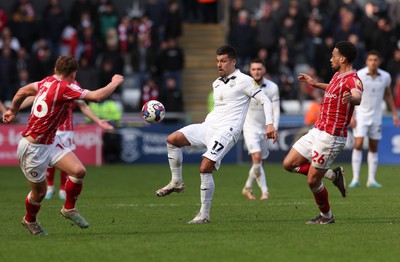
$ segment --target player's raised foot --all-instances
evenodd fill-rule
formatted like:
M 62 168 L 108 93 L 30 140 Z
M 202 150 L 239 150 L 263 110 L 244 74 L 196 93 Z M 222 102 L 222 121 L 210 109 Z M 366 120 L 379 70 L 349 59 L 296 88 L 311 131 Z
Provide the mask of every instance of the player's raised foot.
M 179 193 L 184 192 L 185 188 L 185 186 L 183 182 L 181 181 L 169 181 L 171 182 L 164 187 L 156 191 L 156 195 L 160 197 L 162 197 L 170 194 L 173 192 Z
M 195 218 L 188 222 L 188 224 L 206 224 L 210 223 L 210 219 L 209 218 L 204 216 L 199 212 L 196 216 Z
M 335 179 L 333 182 L 333 183 L 339 190 L 342 196 L 342 197 L 346 197 L 347 193 L 347 188 L 345 179 L 344 174 L 345 176 L 345 172 L 343 168 L 344 167 L 338 167 L 332 170 L 335 174 Z
M 253 194 L 253 192 L 251 188 L 244 187 L 242 190 L 242 194 L 246 197 L 251 200 L 255 200 L 256 199 Z
M 382 186 L 382 185 L 376 182 L 376 181 L 374 182 L 369 182 L 367 183 L 367 187 L 372 188 L 381 188 Z
M 64 200 L 66 199 L 66 191 L 64 190 L 60 190 L 59 193 L 59 199 Z
M 60 212 L 63 217 L 68 219 L 72 221 L 77 225 L 82 228 L 88 228 L 89 226 L 89 224 L 83 216 L 79 213 L 77 209 L 72 209 L 68 210 L 63 207 Z
M 45 199 L 51 199 L 53 196 L 55 192 L 55 190 L 53 186 L 48 186 L 47 189 L 45 197 Z
M 23 217 L 21 224 L 33 235 L 41 235 L 45 236 L 49 234 L 48 233 L 40 227 L 40 225 L 38 221 L 32 222 L 27 222 Z
M 260 198 L 260 200 L 268 200 L 269 198 L 269 192 L 263 192 Z
M 333 215 L 331 218 L 326 218 L 321 215 L 320 215 L 315 218 L 305 223 L 308 224 L 330 224 L 335 222 Z
M 360 186 L 360 183 L 355 181 L 353 181 L 349 184 L 348 188 L 355 188 Z

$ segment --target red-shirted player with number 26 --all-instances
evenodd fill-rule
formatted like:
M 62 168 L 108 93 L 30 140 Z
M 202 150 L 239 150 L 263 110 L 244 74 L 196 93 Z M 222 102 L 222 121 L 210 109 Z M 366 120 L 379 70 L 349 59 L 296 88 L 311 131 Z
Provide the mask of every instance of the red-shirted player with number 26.
M 18 145 L 17 154 L 21 168 L 28 181 L 31 190 L 25 199 L 26 214 L 22 220 L 22 224 L 33 235 L 47 235 L 38 222 L 36 218 L 47 189 L 46 176 L 46 170 L 48 166 L 53 166 L 67 173 L 69 177 L 66 183 L 66 201 L 61 210 L 61 215 L 83 228 L 89 227 L 89 223 L 82 217 L 75 207 L 75 203 L 81 191 L 86 170 L 81 162 L 70 149 L 63 144 L 55 134 L 58 128 L 64 121 L 71 103 L 76 99 L 88 101 L 99 102 L 109 97 L 123 81 L 123 77 L 119 75 L 114 75 L 110 83 L 106 86 L 93 91 L 82 89 L 74 83 L 78 67 L 77 61 L 72 56 L 60 56 L 56 62 L 54 75 L 47 77 L 40 81 L 31 83 L 19 89 L 12 101 L 12 105 L 3 116 L 3 121 L 8 124 L 14 120 L 21 105 L 27 96 L 35 96 L 27 126 L 22 135 Z
M 324 98 L 321 104 L 320 116 L 313 129 L 312 129 L 295 143 L 283 162 L 283 166 L 286 170 L 306 175 L 308 184 L 313 194 L 320 211 L 320 215 L 305 224 L 325 224 L 334 223 L 334 218 L 330 209 L 327 190 L 321 181 L 325 177 L 332 181 L 339 189 L 344 198 L 346 195 L 346 183 L 344 179 L 344 171 L 341 166 L 331 171 L 330 166 L 344 147 L 347 139 L 347 128 L 350 122 L 355 106 L 361 103 L 363 88 L 362 83 L 358 77 L 356 71 L 352 69 L 352 64 L 357 55 L 357 49 L 351 42 L 343 41 L 335 44 L 330 61 L 332 69 L 336 72 L 331 80 L 329 84 L 318 83 L 311 77 L 305 74 L 299 74 L 298 80 L 306 82 L 315 88 L 325 90 Z

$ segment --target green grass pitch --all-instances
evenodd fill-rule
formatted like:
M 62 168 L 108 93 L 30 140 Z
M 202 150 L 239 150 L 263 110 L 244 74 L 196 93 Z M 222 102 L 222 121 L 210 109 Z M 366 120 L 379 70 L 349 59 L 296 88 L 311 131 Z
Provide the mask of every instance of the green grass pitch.
M 199 165 L 184 165 L 184 176 L 186 192 L 161 198 L 155 197 L 155 190 L 165 185 L 170 179 L 168 164 L 160 165 L 108 165 L 101 167 L 89 167 L 83 191 L 78 202 L 78 208 L 90 223 L 90 228 L 84 230 L 79 228 L 60 216 L 59 211 L 63 202 L 56 198 L 44 201 L 38 217 L 44 229 L 50 234 L 46 237 L 31 236 L 20 224 L 24 211 L 24 199 L 29 190 L 26 181 L 18 167 L 1 167 L 0 200 L 1 221 L 0 226 L 0 261 L 191 261 L 382 261 L 400 261 L 400 166 L 378 166 L 378 181 L 383 184 L 383 188 L 365 188 L 367 166 L 362 167 L 362 187 L 349 190 L 349 196 L 344 199 L 330 181 L 324 181 L 328 189 L 332 211 L 337 223 L 328 225 L 305 225 L 306 221 L 315 217 L 318 213 L 313 197 L 307 186 L 305 176 L 285 172 L 279 164 L 267 164 L 265 168 L 271 197 L 268 201 L 247 200 L 240 194 L 247 176 L 249 164 L 237 165 L 224 165 L 214 175 L 216 187 L 211 212 L 211 224 L 199 225 L 189 225 L 185 223 L 193 218 L 199 209 Z M 347 181 L 351 178 L 350 165 L 343 165 L 347 171 Z M 259 189 L 255 188 L 256 197 L 260 195 Z M 60 179 L 56 173 L 56 186 Z

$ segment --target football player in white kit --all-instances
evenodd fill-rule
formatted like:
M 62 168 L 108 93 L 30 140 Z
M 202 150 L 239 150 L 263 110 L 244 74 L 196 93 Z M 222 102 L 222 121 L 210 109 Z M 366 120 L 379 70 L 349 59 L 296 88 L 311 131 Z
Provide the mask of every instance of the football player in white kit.
M 184 185 L 182 177 L 182 164 L 183 158 L 182 147 L 186 147 L 190 150 L 197 150 L 206 149 L 200 167 L 200 177 L 201 183 L 200 188 L 201 206 L 200 211 L 195 218 L 190 221 L 189 224 L 210 223 L 210 209 L 214 191 L 214 183 L 212 175 L 213 169 L 218 170 L 222 159 L 239 139 L 251 99 L 253 98 L 263 105 L 266 125 L 265 130 L 267 139 L 277 140 L 278 135 L 273 125 L 272 107 L 271 102 L 258 85 L 251 77 L 244 74 L 235 68 L 236 62 L 236 52 L 234 48 L 227 45 L 223 45 L 216 50 L 216 61 L 218 72 L 220 77 L 213 82 L 214 108 L 207 116 L 204 122 L 199 124 L 192 124 L 170 134 L 167 138 L 168 158 L 172 176 L 170 183 L 164 187 L 156 191 L 157 196 L 165 196 L 173 192 L 184 192 Z
M 349 185 L 349 188 L 359 187 L 360 169 L 362 161 L 362 149 L 364 137 L 368 137 L 369 141 L 367 161 L 368 163 L 368 174 L 367 187 L 381 187 L 382 185 L 377 182 L 375 178 L 378 164 L 378 143 L 382 136 L 382 109 L 381 104 L 384 97 L 392 113 L 393 122 L 396 127 L 399 127 L 399 121 L 394 103 L 393 97 L 390 86 L 391 82 L 391 78 L 389 73 L 379 68 L 381 60 L 381 56 L 379 52 L 372 50 L 368 52 L 366 60 L 366 67 L 358 71 L 358 75 L 364 85 L 364 90 L 362 102 L 355 111 L 351 124 L 353 128 L 354 142 L 354 148 L 352 154 L 352 162 L 353 176 L 352 181 Z
M 241 193 L 249 199 L 255 199 L 252 188 L 255 179 L 262 193 L 260 199 L 261 200 L 266 200 L 269 198 L 269 194 L 264 170 L 262 164 L 269 154 L 270 141 L 265 139 L 265 120 L 263 106 L 255 100 L 251 100 L 249 108 L 243 128 L 243 134 L 245 142 L 252 159 L 252 166 L 249 172 L 248 179 Z M 273 122 L 274 127 L 277 131 L 278 129 L 280 114 L 280 99 L 278 86 L 273 82 L 265 78 L 266 69 L 262 60 L 257 58 L 250 62 L 250 74 L 271 101 L 274 121 Z

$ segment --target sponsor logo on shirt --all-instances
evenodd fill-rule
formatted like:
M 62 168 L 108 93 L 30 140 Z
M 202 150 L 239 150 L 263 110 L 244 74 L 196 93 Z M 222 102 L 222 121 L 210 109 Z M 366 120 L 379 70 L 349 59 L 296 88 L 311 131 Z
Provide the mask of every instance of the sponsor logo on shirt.
M 336 100 L 337 96 L 336 94 L 329 93 L 325 93 L 324 97 L 329 98 L 335 98 Z

